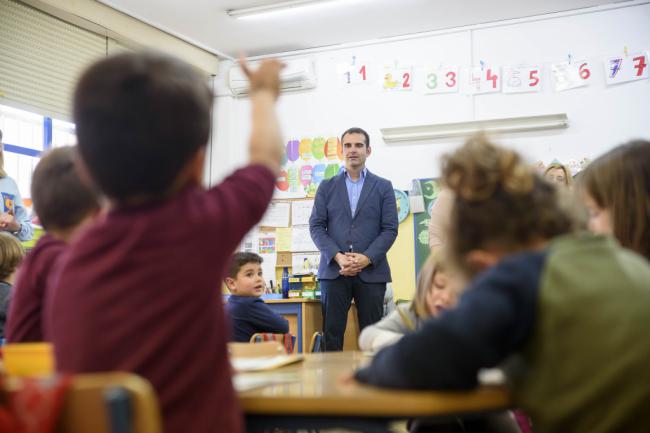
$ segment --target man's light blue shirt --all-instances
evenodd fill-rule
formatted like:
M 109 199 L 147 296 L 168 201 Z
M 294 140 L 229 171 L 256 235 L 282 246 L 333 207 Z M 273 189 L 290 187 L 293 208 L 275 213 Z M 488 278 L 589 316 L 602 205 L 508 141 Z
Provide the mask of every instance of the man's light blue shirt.
M 359 199 L 363 186 L 367 172 L 367 170 L 365 167 L 361 172 L 360 177 L 356 181 L 351 179 L 347 172 L 346 168 L 342 166 L 342 170 L 345 174 L 345 180 L 349 201 L 351 212 L 353 217 L 354 217 Z

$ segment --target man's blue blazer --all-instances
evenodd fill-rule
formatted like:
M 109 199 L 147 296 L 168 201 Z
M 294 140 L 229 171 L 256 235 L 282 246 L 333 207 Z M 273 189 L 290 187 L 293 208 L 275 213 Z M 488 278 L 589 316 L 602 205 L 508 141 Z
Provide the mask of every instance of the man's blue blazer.
M 318 275 L 319 279 L 334 279 L 340 276 L 338 263 L 333 259 L 338 252 L 347 253 L 352 245 L 352 251 L 366 255 L 372 261 L 359 275 L 362 281 L 372 283 L 391 282 L 391 275 L 389 266 L 385 255 L 396 239 L 398 230 L 397 208 L 392 183 L 388 180 L 367 172 L 357 206 L 356 213 L 352 216 L 345 180 L 345 171 L 332 178 L 322 181 L 317 191 L 314 205 L 310 219 L 310 229 L 311 237 L 321 253 Z

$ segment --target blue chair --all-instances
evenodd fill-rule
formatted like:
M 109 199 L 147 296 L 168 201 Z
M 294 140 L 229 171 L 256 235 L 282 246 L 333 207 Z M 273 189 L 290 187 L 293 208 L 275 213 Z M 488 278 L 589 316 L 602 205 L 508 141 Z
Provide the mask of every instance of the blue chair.
M 318 331 L 312 335 L 309 350 L 310 353 L 317 353 L 321 352 L 321 348 L 323 333 Z

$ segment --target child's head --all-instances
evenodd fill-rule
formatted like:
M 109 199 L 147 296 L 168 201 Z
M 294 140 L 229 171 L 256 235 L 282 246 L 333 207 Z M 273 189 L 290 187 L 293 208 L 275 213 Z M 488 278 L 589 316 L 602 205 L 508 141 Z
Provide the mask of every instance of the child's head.
M 255 297 L 261 296 L 264 292 L 265 287 L 261 265 L 263 261 L 262 257 L 254 253 L 238 252 L 233 255 L 230 264 L 225 282 L 232 295 Z
M 442 253 L 438 250 L 434 250 L 423 265 L 419 273 L 416 292 L 412 305 L 412 307 L 417 316 L 423 318 L 436 317 L 443 311 L 452 308 L 456 305 L 460 291 L 460 286 L 457 279 L 453 278 L 444 264 Z
M 558 190 L 547 182 L 543 181 L 533 168 L 512 150 L 500 147 L 488 142 L 484 136 L 479 135 L 469 139 L 462 147 L 443 159 L 443 181 L 456 194 L 451 218 L 449 251 L 451 259 L 466 275 L 473 276 L 507 254 L 541 247 L 554 236 L 570 232 L 574 226 L 572 213 L 560 203 Z
M 544 178 L 553 183 L 563 186 L 570 186 L 572 182 L 572 178 L 570 170 L 564 165 L 557 162 L 553 162 L 545 169 L 544 174 Z
M 176 59 L 157 53 L 127 53 L 109 57 L 94 64 L 82 76 L 77 86 L 74 99 L 74 116 L 81 157 L 84 164 L 96 185 L 112 202 L 125 203 L 149 201 L 169 196 L 189 182 L 199 182 L 202 171 L 203 152 L 209 136 L 212 95 L 204 79 L 190 66 Z
M 89 217 L 93 216 L 100 210 L 100 203 L 98 195 L 82 182 L 75 168 L 75 163 L 77 156 L 77 151 L 75 147 L 66 146 L 54 149 L 46 153 L 35 168 L 32 180 L 31 190 L 34 209 L 42 225 L 47 231 L 55 233 L 69 232 L 78 226 Z
M 16 237 L 7 232 L 2 231 L 0 234 L 0 281 L 11 283 L 13 283 L 13 276 L 23 258 L 25 253 L 21 243 L 17 239 Z
M 650 141 L 636 140 L 617 147 L 592 162 L 581 174 L 578 181 L 580 191 L 589 209 L 589 227 L 594 233 L 613 234 L 624 247 L 634 250 L 650 259 Z

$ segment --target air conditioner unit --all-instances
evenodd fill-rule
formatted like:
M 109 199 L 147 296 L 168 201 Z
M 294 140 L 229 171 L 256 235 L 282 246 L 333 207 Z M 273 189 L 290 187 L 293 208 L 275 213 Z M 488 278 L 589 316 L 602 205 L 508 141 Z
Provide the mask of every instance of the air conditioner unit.
M 315 88 L 317 81 L 313 61 L 306 59 L 285 62 L 285 66 L 280 73 L 280 82 L 281 91 L 294 91 Z M 229 72 L 229 85 L 233 95 L 237 97 L 246 96 L 249 91 L 249 81 L 242 69 L 237 65 L 233 65 Z M 254 69 L 258 66 L 253 64 L 250 67 Z

